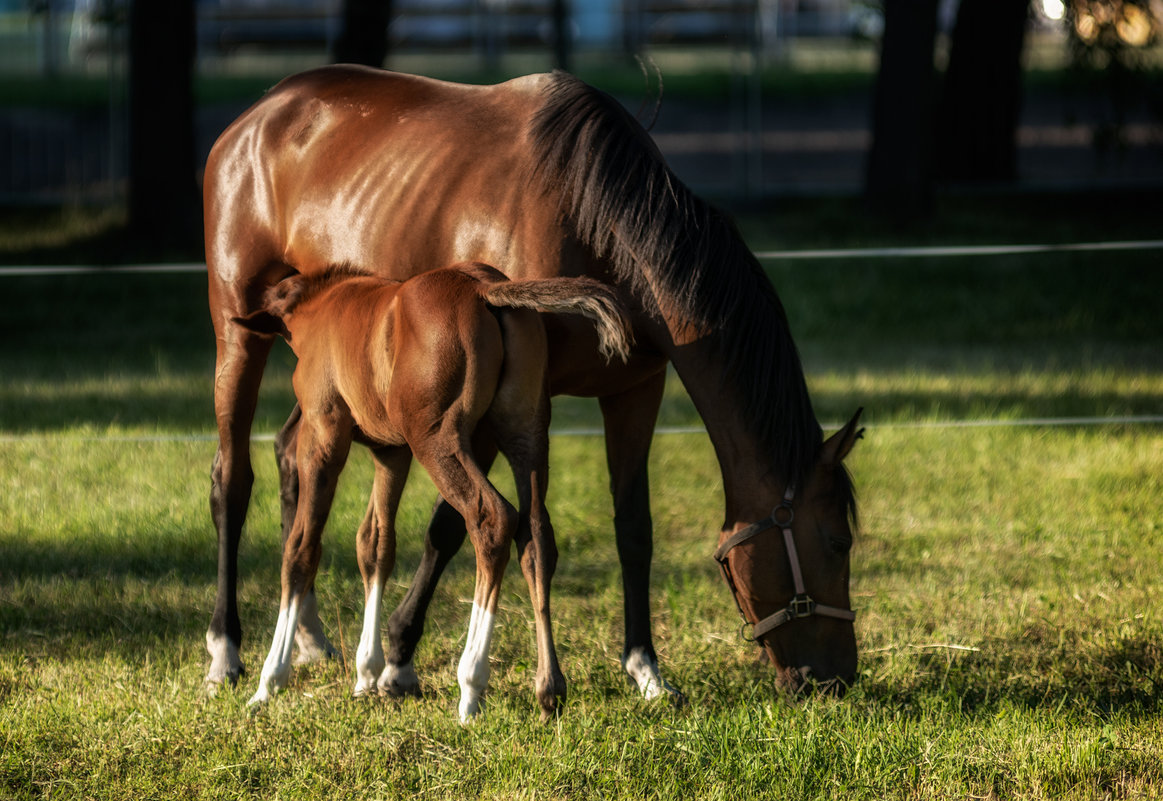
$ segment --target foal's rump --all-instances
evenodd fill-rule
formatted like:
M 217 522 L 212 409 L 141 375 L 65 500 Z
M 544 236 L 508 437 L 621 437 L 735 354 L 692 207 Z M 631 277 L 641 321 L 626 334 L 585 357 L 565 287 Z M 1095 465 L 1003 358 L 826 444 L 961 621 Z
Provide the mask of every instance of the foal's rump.
M 608 362 L 616 356 L 624 362 L 628 359 L 633 340 L 631 322 L 615 291 L 607 285 L 589 277 L 564 277 L 512 280 L 492 266 L 477 262 L 461 262 L 452 268 L 472 276 L 477 281 L 480 294 L 488 305 L 498 309 L 527 309 L 542 313 L 576 314 L 587 318 L 594 324 L 599 340 L 599 350 Z

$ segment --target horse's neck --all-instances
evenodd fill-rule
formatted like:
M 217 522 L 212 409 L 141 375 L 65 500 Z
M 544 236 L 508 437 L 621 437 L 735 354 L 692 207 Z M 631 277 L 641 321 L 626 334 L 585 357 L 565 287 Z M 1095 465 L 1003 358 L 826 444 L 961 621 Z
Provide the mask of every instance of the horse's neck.
M 687 344 L 675 346 L 669 356 L 704 423 L 719 462 L 723 480 L 725 500 L 725 527 L 730 528 L 735 522 L 753 522 L 766 516 L 784 490 L 781 477 L 775 474 L 772 455 L 766 451 L 758 434 L 749 430 L 744 399 L 735 392 L 723 373 L 721 354 L 717 353 L 712 338 L 706 337 Z

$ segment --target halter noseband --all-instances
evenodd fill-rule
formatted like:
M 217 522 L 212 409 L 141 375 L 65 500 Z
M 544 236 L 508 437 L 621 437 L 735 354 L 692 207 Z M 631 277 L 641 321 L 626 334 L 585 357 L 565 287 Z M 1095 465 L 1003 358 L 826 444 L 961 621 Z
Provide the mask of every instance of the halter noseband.
M 715 551 L 714 558 L 719 563 L 742 615 L 747 619 L 739 600 L 739 594 L 731 573 L 727 558 L 730 551 L 737 546 L 774 527 L 781 528 L 795 587 L 795 595 L 785 608 L 753 624 L 752 640 L 758 640 L 775 629 L 791 621 L 816 615 L 852 621 L 856 618 L 853 611 L 817 603 L 806 593 L 799 559 L 791 527 L 794 520 L 794 511 L 792 503 L 794 496 L 794 486 L 788 486 L 783 499 L 764 520 L 750 525 L 729 537 Z

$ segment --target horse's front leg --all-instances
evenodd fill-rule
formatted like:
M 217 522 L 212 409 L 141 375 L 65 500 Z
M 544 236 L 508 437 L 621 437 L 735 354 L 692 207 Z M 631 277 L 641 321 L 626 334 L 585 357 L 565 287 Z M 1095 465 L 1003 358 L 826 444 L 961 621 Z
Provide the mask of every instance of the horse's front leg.
M 414 667 L 415 650 L 423 634 L 426 614 L 440 577 L 450 561 L 462 547 L 467 531 L 464 518 L 454 506 L 441 497 L 436 502 L 425 536 L 424 548 L 419 565 L 405 596 L 391 615 L 387 627 L 388 651 L 385 669 L 379 682 L 379 689 L 386 694 L 394 696 L 420 696 L 420 683 Z M 486 474 L 496 457 L 496 445 L 479 436 L 474 439 L 473 452 L 477 463 Z
M 320 559 L 322 533 L 334 496 L 339 474 L 346 460 L 351 441 L 350 425 L 315 426 L 305 418 L 300 424 L 297 449 L 300 490 L 295 521 L 283 550 L 280 608 L 271 649 L 264 663 L 258 689 L 248 703 L 252 705 L 264 702 L 286 686 L 290 679 L 294 638 L 305 596 L 313 585 Z
M 274 446 L 279 473 L 282 535 L 284 547 L 293 527 L 298 502 L 299 488 L 299 478 L 297 464 L 297 438 L 301 409 L 297 403 L 289 418 L 275 437 Z M 336 657 L 338 653 L 325 634 L 318 610 L 313 583 L 308 589 L 299 608 L 299 620 L 294 637 L 297 654 L 294 664 L 306 664 Z
M 358 696 L 376 693 L 385 670 L 385 662 L 380 633 L 380 612 L 383 590 L 394 567 L 396 551 L 395 517 L 411 464 L 411 452 L 406 446 L 375 450 L 375 477 L 367 514 L 357 535 L 357 554 L 365 590 L 365 609 L 362 631 L 356 658 L 356 679 L 354 694 Z
M 651 699 L 667 694 L 677 703 L 682 703 L 683 696 L 661 677 L 652 638 L 649 592 L 653 537 L 648 475 L 649 450 L 665 385 L 664 369 L 630 390 L 617 395 L 600 398 L 614 507 L 614 519 L 616 542 L 623 578 L 625 634 L 622 666 L 644 697 Z

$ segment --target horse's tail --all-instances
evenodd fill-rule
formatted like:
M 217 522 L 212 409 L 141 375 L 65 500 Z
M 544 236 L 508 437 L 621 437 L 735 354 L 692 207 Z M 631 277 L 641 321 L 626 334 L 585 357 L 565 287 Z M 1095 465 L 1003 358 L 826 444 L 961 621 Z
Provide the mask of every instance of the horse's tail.
M 531 309 L 540 312 L 581 314 L 594 322 L 599 338 L 599 350 L 608 361 L 615 356 L 627 361 L 633 341 L 630 320 L 615 291 L 610 287 L 596 280 L 584 277 L 562 277 L 530 280 L 503 281 L 488 284 L 482 293 L 486 302 L 493 306 Z

